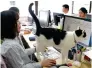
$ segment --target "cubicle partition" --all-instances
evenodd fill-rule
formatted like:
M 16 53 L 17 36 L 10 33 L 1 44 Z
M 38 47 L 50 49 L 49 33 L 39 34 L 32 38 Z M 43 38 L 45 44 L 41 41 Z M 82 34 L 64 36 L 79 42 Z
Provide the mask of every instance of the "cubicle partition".
M 76 30 L 78 26 L 83 30 L 85 30 L 87 34 L 87 37 L 85 41 L 82 42 L 85 43 L 87 45 L 89 45 L 90 38 L 91 32 L 91 19 L 85 19 L 77 17 L 69 16 L 65 15 L 64 18 L 63 26 L 63 30 L 68 31 L 75 31 Z

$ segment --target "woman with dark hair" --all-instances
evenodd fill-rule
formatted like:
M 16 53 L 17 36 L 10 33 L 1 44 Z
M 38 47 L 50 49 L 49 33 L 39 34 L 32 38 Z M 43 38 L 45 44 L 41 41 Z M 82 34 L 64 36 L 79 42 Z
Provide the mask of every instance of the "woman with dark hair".
M 29 45 L 25 44 L 25 41 L 23 45 L 23 42 L 25 40 L 21 39 L 23 38 L 23 35 L 20 33 L 21 27 L 19 20 L 19 9 L 16 7 L 10 7 L 9 9 L 10 11 L 14 11 L 16 14 L 17 22 L 17 26 L 18 36 L 16 38 L 17 40 L 23 48 L 25 48 L 26 51 L 30 59 L 32 59 L 32 58 L 34 54 L 33 53 L 35 52 L 35 48 L 29 48 Z M 35 60 L 35 59 L 34 58 L 34 60 Z
M 17 7 L 10 7 L 9 9 L 10 11 L 14 11 L 16 14 L 17 20 L 19 20 L 19 10 Z M 20 32 L 21 26 L 19 21 L 17 23 L 18 27 L 16 28 L 18 28 L 18 32 Z
M 87 12 L 86 8 L 82 7 L 79 9 L 79 17 L 84 18 L 86 18 Z
M 16 13 L 11 11 L 4 11 L 2 12 L 1 13 L 1 39 L 7 38 L 12 39 L 14 39 L 16 37 L 17 27 L 17 22 Z
M 16 12 L 19 14 L 19 9 L 16 7 L 11 7 L 8 9 Z
M 12 67 L 6 67 L 9 68 L 36 68 L 49 67 L 53 65 L 55 65 L 56 61 L 55 63 L 55 60 L 51 59 L 47 59 L 42 61 L 43 62 L 33 63 L 32 59 L 31 61 L 28 56 L 26 50 L 25 52 L 25 48 L 22 47 L 16 38 L 18 35 L 17 36 L 18 32 L 17 25 L 17 21 L 18 21 L 16 17 L 16 13 L 12 11 L 6 10 L 8 11 L 5 11 L 1 12 L 1 39 L 3 39 L 3 42 L 1 46 L 1 55 L 5 57 L 5 59 L 6 57 L 9 63 L 10 65 L 11 63 Z

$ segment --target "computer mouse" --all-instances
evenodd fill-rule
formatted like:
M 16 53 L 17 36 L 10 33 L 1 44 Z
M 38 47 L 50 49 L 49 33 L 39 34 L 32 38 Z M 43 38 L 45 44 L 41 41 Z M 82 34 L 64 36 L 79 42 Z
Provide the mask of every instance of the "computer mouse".
M 35 37 L 29 37 L 30 42 L 31 41 L 35 41 Z

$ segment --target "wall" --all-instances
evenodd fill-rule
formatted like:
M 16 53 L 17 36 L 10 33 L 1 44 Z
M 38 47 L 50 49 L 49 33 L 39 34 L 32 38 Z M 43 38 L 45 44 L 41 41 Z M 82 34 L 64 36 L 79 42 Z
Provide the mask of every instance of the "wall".
M 86 1 L 74 1 L 74 6 L 73 13 L 78 14 L 79 10 L 81 7 L 85 7 L 87 10 L 89 14 L 90 2 L 91 1 L 88 1 L 84 0 Z
M 38 5 L 39 4 L 38 8 L 40 9 L 38 10 L 51 10 L 51 12 L 57 12 L 62 13 L 62 5 L 64 4 L 68 4 L 70 8 L 69 12 L 71 15 L 72 11 L 72 1 L 70 0 L 37 0 L 39 1 Z M 34 0 L 14 0 L 16 1 L 16 5 L 15 6 L 19 8 L 20 12 L 20 16 L 30 16 L 28 12 L 28 7 L 30 3 L 36 1 Z M 10 2 L 11 1 L 13 0 L 0 0 L 0 12 L 4 10 L 7 10 L 11 7 Z M 78 7 L 82 6 L 80 5 L 75 5 L 74 9 L 75 13 L 78 13 Z M 88 0 L 84 2 L 84 0 L 82 1 L 76 1 L 81 3 L 79 4 L 82 4 L 82 2 L 87 3 L 88 3 L 89 0 Z M 34 10 L 34 5 L 33 8 Z M 75 11 L 75 9 L 76 9 L 76 10 Z
M 20 12 L 20 16 L 28 16 L 29 15 L 28 11 L 28 7 L 31 2 L 34 2 L 34 0 L 13 0 L 15 1 L 15 5 L 14 6 L 19 8 Z M 0 12 L 4 10 L 8 10 L 11 6 L 12 8 L 12 5 L 10 5 L 10 1 L 13 1 L 11 0 L 4 0 L 0 1 Z M 34 7 L 33 6 L 33 8 L 34 8 Z
M 51 10 L 51 12 L 57 12 L 62 13 L 62 5 L 64 4 L 68 4 L 70 8 L 69 14 L 70 13 L 72 12 L 72 1 L 68 0 L 62 0 L 64 1 L 60 0 L 39 0 L 39 10 Z

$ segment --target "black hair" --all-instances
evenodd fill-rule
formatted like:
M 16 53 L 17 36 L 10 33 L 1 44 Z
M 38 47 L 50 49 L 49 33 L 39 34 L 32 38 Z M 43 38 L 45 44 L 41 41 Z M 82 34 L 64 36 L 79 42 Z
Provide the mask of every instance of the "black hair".
M 12 7 L 8 10 L 16 11 L 15 12 L 19 13 L 19 9 L 16 7 Z
M 63 7 L 68 9 L 69 11 L 69 5 L 65 4 L 64 3 Z
M 16 37 L 17 31 L 17 24 L 16 13 L 13 11 L 5 10 L 7 11 L 2 11 L 1 14 L 1 39 L 7 38 L 10 39 L 14 39 Z
M 86 13 L 87 14 L 88 13 L 86 9 L 87 8 L 81 7 L 80 10 L 85 14 Z
M 12 7 L 8 10 L 16 12 L 17 21 L 19 18 L 19 9 L 16 7 Z

